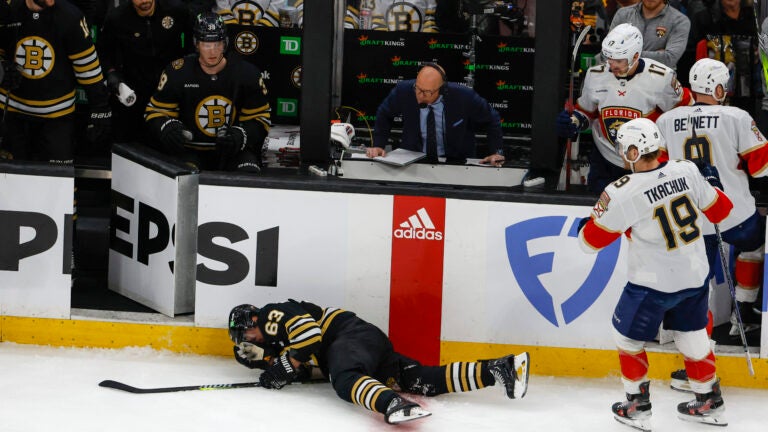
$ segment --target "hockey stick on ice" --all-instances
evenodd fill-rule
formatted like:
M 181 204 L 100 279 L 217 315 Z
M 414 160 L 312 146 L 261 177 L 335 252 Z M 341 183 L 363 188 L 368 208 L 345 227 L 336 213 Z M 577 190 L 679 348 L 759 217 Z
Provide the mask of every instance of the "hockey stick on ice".
M 569 87 L 569 96 L 565 108 L 570 115 L 573 111 L 574 107 L 574 72 L 577 54 L 580 47 L 587 34 L 591 28 L 591 26 L 587 25 L 582 30 L 575 42 L 571 57 L 571 63 L 569 72 L 570 76 Z M 560 178 L 558 182 L 558 190 L 568 190 L 570 185 L 570 179 L 572 143 L 571 137 L 566 140 L 566 149 L 564 157 L 564 161 L 561 168 Z
M 119 382 L 111 380 L 105 380 L 99 383 L 99 386 L 123 391 L 136 394 L 163 393 L 200 390 L 220 390 L 255 387 L 261 387 L 260 382 L 251 382 L 224 384 L 216 384 L 200 385 L 158 388 L 138 388 Z
M 737 303 L 734 285 L 728 266 L 725 249 L 720 229 L 718 224 L 714 224 L 719 253 L 721 261 L 721 265 L 726 278 L 733 303 L 734 304 L 735 314 L 740 335 L 750 375 L 755 377 L 755 374 L 744 330 L 743 323 Z

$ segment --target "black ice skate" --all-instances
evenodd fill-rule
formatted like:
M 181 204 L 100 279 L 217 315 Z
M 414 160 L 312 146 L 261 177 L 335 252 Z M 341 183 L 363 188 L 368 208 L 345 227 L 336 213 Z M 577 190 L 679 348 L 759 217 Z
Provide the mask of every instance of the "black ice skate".
M 624 424 L 642 431 L 651 431 L 651 405 L 649 391 L 650 382 L 647 381 L 640 384 L 640 393 L 636 394 L 626 394 L 627 400 L 623 402 L 617 402 L 612 405 L 612 411 L 616 420 Z
M 526 351 L 518 355 L 511 355 L 497 359 L 489 360 L 487 364 L 491 373 L 494 377 L 497 385 L 504 385 L 505 392 L 508 397 L 512 399 L 525 397 L 527 390 L 529 375 L 529 366 L 530 356 Z
M 689 402 L 680 403 L 677 408 L 678 412 L 678 418 L 688 421 L 697 422 L 719 426 L 727 426 L 727 421 L 724 415 L 725 408 L 723 399 L 721 395 L 719 379 L 713 385 L 712 390 L 708 393 L 695 393 L 696 399 Z
M 671 373 L 671 378 L 670 387 L 675 390 L 683 392 L 691 393 L 693 392 L 690 386 L 690 383 L 688 379 L 687 373 L 685 369 L 679 369 Z
M 397 424 L 429 416 L 431 413 L 423 409 L 416 403 L 396 395 L 390 403 L 385 414 L 385 421 L 390 424 Z
M 739 311 L 745 333 L 759 329 L 761 325 L 762 319 L 761 313 L 756 313 L 754 303 L 740 302 L 736 302 L 736 307 Z M 735 307 L 730 317 L 731 327 L 728 335 L 737 337 L 740 335 L 737 318 Z

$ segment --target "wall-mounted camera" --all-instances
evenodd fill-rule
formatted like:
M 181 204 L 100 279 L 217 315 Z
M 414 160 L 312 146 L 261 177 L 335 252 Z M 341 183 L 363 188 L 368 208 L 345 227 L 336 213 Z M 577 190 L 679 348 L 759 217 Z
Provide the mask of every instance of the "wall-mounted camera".
M 505 22 L 513 23 L 525 18 L 524 12 L 525 6 L 519 7 L 517 0 L 495 1 L 471 0 L 462 0 L 462 8 L 464 13 L 470 15 L 491 15 Z

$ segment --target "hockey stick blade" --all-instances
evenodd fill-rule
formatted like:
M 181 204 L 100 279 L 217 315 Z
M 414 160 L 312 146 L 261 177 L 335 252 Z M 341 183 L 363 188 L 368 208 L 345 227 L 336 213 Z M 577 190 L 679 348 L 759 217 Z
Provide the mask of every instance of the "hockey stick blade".
M 575 65 L 575 60 L 580 46 L 587 34 L 591 29 L 591 25 L 588 25 L 583 28 L 574 44 L 574 48 L 572 52 L 572 70 Z
M 163 393 L 202 390 L 220 390 L 255 387 L 260 387 L 260 382 L 231 383 L 229 384 L 213 384 L 157 388 L 138 388 L 117 381 L 109 380 L 105 380 L 99 383 L 99 386 L 136 394 Z

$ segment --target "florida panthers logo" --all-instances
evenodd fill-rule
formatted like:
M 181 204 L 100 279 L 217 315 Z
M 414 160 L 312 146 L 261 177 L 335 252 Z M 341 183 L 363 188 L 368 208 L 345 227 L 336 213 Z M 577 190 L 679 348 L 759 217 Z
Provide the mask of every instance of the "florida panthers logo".
M 200 131 L 207 136 L 214 137 L 217 129 L 225 125 L 230 124 L 230 120 L 233 115 L 233 104 L 231 100 L 223 96 L 218 95 L 214 95 L 206 98 L 197 105 L 195 120 L 197 126 Z
M 636 109 L 627 107 L 619 107 L 613 106 L 602 108 L 600 111 L 601 126 L 603 134 L 613 145 L 615 147 L 617 146 L 616 137 L 619 127 L 628 121 L 642 116 L 642 112 Z
M 53 67 L 55 62 L 55 55 L 52 47 L 49 42 L 42 38 L 37 36 L 31 36 L 22 39 L 17 43 L 15 53 L 15 62 L 21 69 L 21 73 L 25 78 L 32 79 L 39 79 L 44 77 L 49 74 Z
M 389 31 L 401 31 L 418 32 L 422 31 L 424 20 L 424 14 L 422 10 L 413 4 L 408 2 L 397 2 L 389 7 L 385 14 L 385 18 L 387 25 Z
M 261 19 L 265 12 L 265 9 L 258 2 L 244 1 L 237 1 L 232 5 L 231 10 L 239 25 L 249 25 L 253 26 L 257 25 L 257 21 Z

